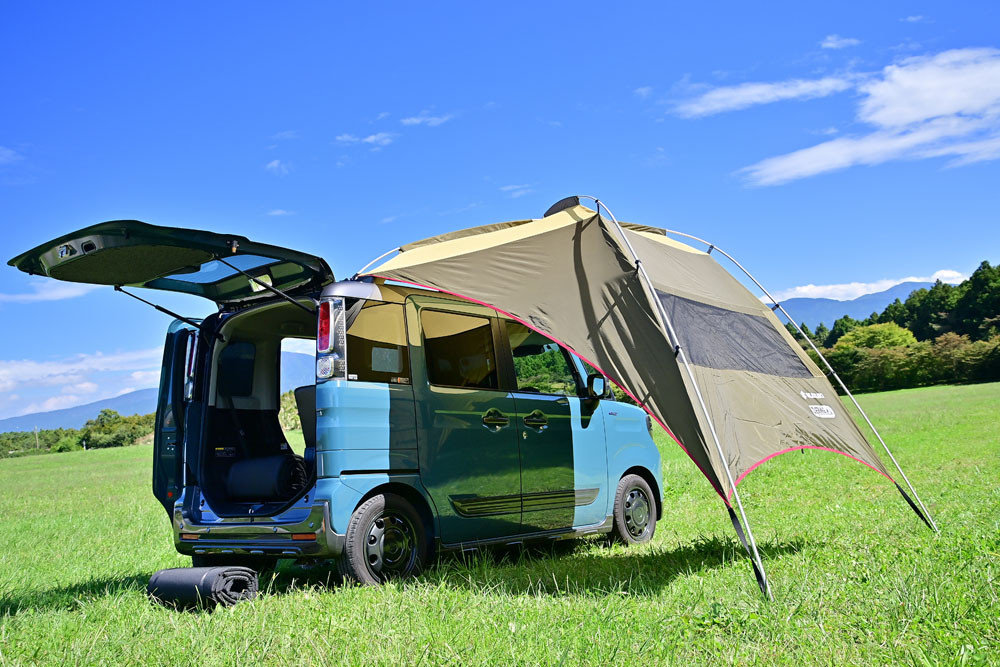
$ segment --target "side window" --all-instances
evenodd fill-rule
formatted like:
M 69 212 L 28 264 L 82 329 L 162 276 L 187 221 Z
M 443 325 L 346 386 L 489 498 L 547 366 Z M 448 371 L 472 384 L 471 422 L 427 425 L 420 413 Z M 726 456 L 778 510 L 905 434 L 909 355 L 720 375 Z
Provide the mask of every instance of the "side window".
M 553 341 L 517 322 L 506 320 L 505 325 L 512 353 L 518 391 L 535 393 L 577 396 L 579 392 L 576 376 L 571 367 L 564 351 Z
M 431 384 L 465 388 L 498 389 L 498 377 L 490 318 L 451 313 L 433 310 L 422 310 L 420 316 L 423 335 L 428 377 Z
M 403 304 L 392 303 L 370 302 L 363 307 L 347 330 L 347 346 L 348 379 L 361 381 L 409 384 L 408 350 L 405 334 Z

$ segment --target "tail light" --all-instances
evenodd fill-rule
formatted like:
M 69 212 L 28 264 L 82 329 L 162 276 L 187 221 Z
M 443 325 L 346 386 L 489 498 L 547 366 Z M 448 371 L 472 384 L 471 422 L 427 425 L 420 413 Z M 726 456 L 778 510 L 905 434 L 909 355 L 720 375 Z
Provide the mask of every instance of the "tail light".
M 343 298 L 336 297 L 320 303 L 317 328 L 317 364 L 316 373 L 318 379 L 347 379 L 346 320 L 346 310 Z
M 319 307 L 317 339 L 317 352 L 321 354 L 328 353 L 331 349 L 331 335 L 332 301 L 322 301 Z

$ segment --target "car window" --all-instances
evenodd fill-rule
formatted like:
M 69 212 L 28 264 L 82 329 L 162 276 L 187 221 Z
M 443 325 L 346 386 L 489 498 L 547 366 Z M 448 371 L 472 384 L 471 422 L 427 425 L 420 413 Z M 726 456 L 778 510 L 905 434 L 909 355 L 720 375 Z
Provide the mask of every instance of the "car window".
M 371 302 L 363 307 L 347 330 L 347 360 L 349 380 L 409 384 L 409 369 L 408 350 L 405 336 L 403 304 Z
M 489 389 L 498 389 L 498 379 L 491 324 L 489 318 L 424 309 L 420 316 L 423 335 L 428 377 L 431 384 L 457 387 Z
M 505 324 L 512 353 L 518 391 L 522 392 L 576 396 L 579 392 L 576 376 L 571 367 L 564 351 L 555 342 L 517 322 L 507 320 Z

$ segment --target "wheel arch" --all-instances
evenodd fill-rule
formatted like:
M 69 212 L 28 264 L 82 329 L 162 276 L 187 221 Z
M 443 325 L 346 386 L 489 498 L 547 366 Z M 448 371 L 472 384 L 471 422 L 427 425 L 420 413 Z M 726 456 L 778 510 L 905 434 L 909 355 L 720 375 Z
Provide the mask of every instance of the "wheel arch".
M 646 467 L 640 466 L 633 466 L 623 472 L 619 478 L 619 483 L 626 475 L 634 474 L 644 479 L 651 488 L 656 506 L 656 517 L 658 521 L 662 518 L 662 498 L 661 491 L 654 475 Z
M 429 502 L 419 490 L 408 484 L 396 481 L 390 481 L 374 487 L 362 496 L 355 506 L 354 511 L 375 495 L 390 493 L 403 497 L 411 504 L 420 516 L 427 534 L 428 543 L 431 544 L 436 534 L 436 526 L 433 513 Z

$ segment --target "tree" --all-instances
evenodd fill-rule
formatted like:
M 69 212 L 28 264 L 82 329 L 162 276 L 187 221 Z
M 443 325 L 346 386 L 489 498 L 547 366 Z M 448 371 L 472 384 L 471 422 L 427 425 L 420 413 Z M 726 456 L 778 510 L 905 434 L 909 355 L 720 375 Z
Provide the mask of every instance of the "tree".
M 991 266 L 988 261 L 983 261 L 970 278 L 962 284 L 963 289 L 954 306 L 954 318 L 957 330 L 975 340 L 987 339 L 1000 332 L 1000 265 Z
M 907 326 L 919 340 L 930 340 L 954 329 L 954 317 L 953 312 L 961 291 L 953 285 L 938 280 L 929 290 L 925 289 L 914 290 L 904 303 L 910 316 Z
M 837 342 L 835 348 L 847 348 L 852 347 L 874 349 L 884 349 L 909 346 L 917 342 L 915 337 L 910 331 L 892 323 L 885 323 L 856 327 L 844 334 Z
M 832 348 L 842 336 L 852 329 L 860 325 L 860 322 L 846 315 L 835 321 L 833 327 L 824 342 L 824 346 L 828 348 Z
M 877 322 L 882 324 L 892 322 L 902 327 L 906 327 L 910 315 L 905 305 L 897 298 L 884 309 L 877 319 Z
M 826 340 L 830 333 L 830 330 L 821 321 L 814 333 L 814 339 L 818 345 L 823 346 Z

